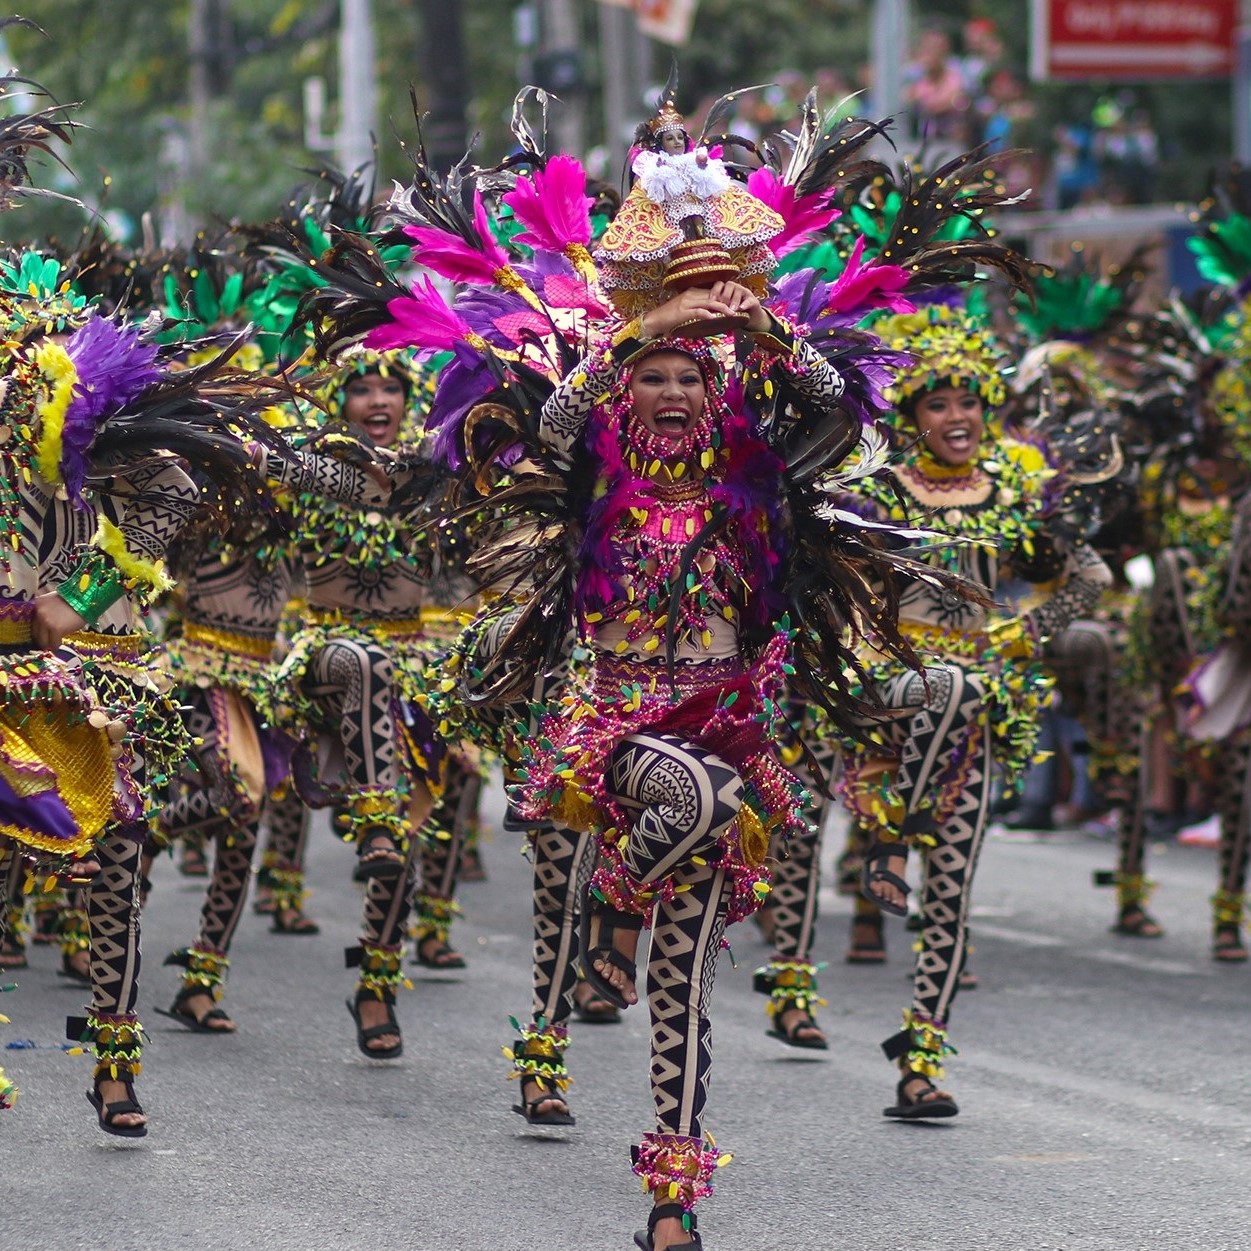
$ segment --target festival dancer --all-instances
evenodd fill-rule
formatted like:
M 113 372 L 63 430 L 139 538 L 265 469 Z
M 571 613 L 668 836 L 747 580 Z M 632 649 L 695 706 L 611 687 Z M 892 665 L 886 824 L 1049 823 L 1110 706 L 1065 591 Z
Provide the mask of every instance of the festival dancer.
M 536 262 L 517 264 L 492 236 L 477 190 L 471 213 L 418 152 L 418 177 L 392 199 L 421 262 L 472 287 L 450 308 L 427 281 L 405 290 L 383 273 L 366 246 L 346 239 L 318 268 L 331 289 L 314 302 L 330 343 L 363 334 L 368 347 L 454 348 L 429 419 L 457 477 L 450 499 L 459 517 L 478 516 L 469 568 L 497 601 L 486 612 L 499 623 L 495 653 L 468 676 L 500 705 L 528 697 L 536 679 L 556 668 L 572 619 L 587 642 L 586 670 L 546 712 L 518 762 L 517 805 L 525 821 L 557 820 L 596 833 L 601 858 L 583 908 L 582 964 L 599 993 L 623 1005 L 638 1001 L 633 954 L 646 918 L 655 925 L 647 989 L 653 1017 L 655 1132 L 644 1137 L 635 1168 L 657 1201 L 638 1245 L 658 1251 L 699 1245 L 690 1211 L 722 1158 L 704 1135 L 711 978 L 724 926 L 752 912 L 767 889 L 764 861 L 771 831 L 802 827 L 803 788 L 777 761 L 769 738 L 781 724 L 784 683 L 846 718 L 866 704 L 848 697 L 846 627 L 892 632 L 890 609 L 873 588 L 894 562 L 953 590 L 958 582 L 889 548 L 911 540 L 878 532 L 830 509 L 822 475 L 845 457 L 880 398 L 865 363 L 878 364 L 875 338 L 845 333 L 861 315 L 849 306 L 904 278 L 888 264 L 871 275 L 852 265 L 846 285 L 801 281 L 813 322 L 830 313 L 819 340 L 838 365 L 762 306 L 714 239 L 670 254 L 671 288 L 654 287 L 649 311 L 623 325 L 607 318 L 588 269 L 585 177 L 567 157 L 534 153 L 535 168 L 508 198 Z M 823 135 L 814 101 L 805 114 L 804 152 L 785 187 L 774 174 L 778 201 L 825 224 L 829 182 L 876 130 L 863 122 Z M 702 337 L 727 329 L 744 331 L 742 344 Z M 812 197 L 794 194 L 810 170 Z
M 468 835 L 476 821 L 485 774 L 481 749 L 467 742 L 449 742 L 443 735 L 446 751 L 442 790 L 421 833 L 422 857 L 413 916 L 414 963 L 433 972 L 464 969 L 465 958 L 449 944 L 451 924 L 460 911 L 457 895 Z M 436 550 L 436 563 L 430 585 L 430 604 L 421 610 L 422 625 L 432 659 L 449 651 L 476 607 L 475 587 L 462 568 L 467 546 L 452 526 L 440 527 Z M 425 395 L 422 404 L 428 408 L 431 395 Z
M 1118 910 L 1113 932 L 1129 937 L 1156 938 L 1164 932 L 1147 909 L 1151 888 L 1141 863 L 1147 824 L 1145 798 L 1152 717 L 1142 685 L 1129 676 L 1130 621 L 1139 598 L 1125 576 L 1124 562 L 1141 548 L 1143 523 L 1138 496 L 1126 486 L 1117 498 L 1110 497 L 1088 515 L 1091 539 L 1115 577 L 1090 618 L 1076 620 L 1046 643 L 1044 657 L 1055 678 L 1065 714 L 1077 718 L 1085 734 L 1090 753 L 1073 764 L 1087 769 L 1099 804 L 1115 809 L 1122 864 L 1115 873 L 1096 873 L 1096 883 L 1116 886 Z M 1029 300 L 1019 294 L 1011 309 L 1023 348 L 1004 422 L 1024 437 L 1040 420 L 1120 431 L 1121 454 L 1136 461 L 1143 455 L 1140 440 L 1118 415 L 1143 399 L 1132 370 L 1125 370 L 1123 351 L 1112 347 L 1124 334 L 1147 274 L 1143 248 L 1136 251 L 1122 264 L 1100 266 L 1090 254 L 1075 248 L 1065 266 L 1035 276 Z M 1029 821 L 1028 801 L 1007 822 Z M 1070 478 L 1082 476 L 1083 465 L 1066 464 Z
M 416 836 L 431 808 L 428 779 L 438 771 L 440 747 L 421 708 L 428 649 L 419 614 L 428 601 L 429 547 L 404 507 L 339 505 L 307 491 L 298 493 L 293 508 L 296 543 L 308 593 L 305 624 L 293 634 L 288 653 L 270 680 L 262 715 L 297 741 L 293 770 L 302 797 L 314 807 L 343 801 L 347 834 L 357 845 L 356 879 L 367 887 L 361 944 L 347 950 L 347 966 L 361 970 L 349 1009 L 356 1024 L 360 1052 L 373 1059 L 393 1059 L 402 1053 L 401 1029 L 394 1010 L 396 989 L 402 984 L 402 937 L 410 908 L 419 843 Z M 336 412 L 348 424 L 363 430 L 377 448 L 398 448 L 412 383 L 401 356 L 362 353 L 338 365 Z
M 167 545 L 195 509 L 200 491 L 180 466 L 182 458 L 215 487 L 220 508 L 250 496 L 245 449 L 220 416 L 227 409 L 236 428 L 248 428 L 245 390 L 217 378 L 224 359 L 219 356 L 194 369 L 176 370 L 156 346 L 85 307 L 71 291 L 32 290 L 13 337 L 21 345 L 16 366 L 33 368 L 32 428 L 37 429 L 43 513 L 35 642 L 49 647 L 65 642 L 102 702 L 102 721 L 116 725 L 117 751 L 113 811 L 98 852 L 99 868 L 84 891 L 89 934 L 92 1004 L 87 1017 L 69 1020 L 70 1037 L 94 1045 L 98 1062 L 90 1098 L 103 1131 L 132 1138 L 146 1133 L 146 1118 L 134 1094 L 143 1034 L 134 1012 L 139 968 L 138 871 L 141 846 L 159 793 L 190 743 L 150 643 L 139 622 L 140 596 L 169 588 L 162 561 Z M 62 340 L 45 332 L 58 323 L 70 331 Z M 200 393 L 211 378 L 215 383 L 212 403 Z
M 253 909 L 259 915 L 269 915 L 272 919 L 270 928 L 272 933 L 300 936 L 312 936 L 320 933 L 320 925 L 304 910 L 308 892 L 305 883 L 305 862 L 310 820 L 309 810 L 289 781 L 267 800 L 264 821 L 265 837 L 258 869 Z
M 1212 898 L 1212 958 L 1225 963 L 1241 963 L 1249 959 L 1242 932 L 1245 905 L 1248 858 L 1251 847 L 1251 796 L 1248 792 L 1251 775 L 1251 660 L 1245 644 L 1251 626 L 1251 494 L 1244 494 L 1235 513 L 1232 535 L 1217 577 L 1220 594 L 1213 613 L 1224 637 L 1209 653 L 1202 655 L 1182 686 L 1183 733 L 1211 755 L 1217 780 L 1216 799 L 1220 825 L 1217 888 Z M 1242 399 L 1246 383 L 1234 383 Z
M 1037 658 L 1040 643 L 1091 608 L 1111 578 L 1099 557 L 1081 541 L 1062 545 L 1043 508 L 1050 471 L 1040 448 L 1005 436 L 994 425 L 993 412 L 1005 400 L 1001 354 L 989 333 L 965 314 L 940 306 L 877 324 L 893 345 L 907 348 L 916 363 L 897 376 L 894 389 L 900 438 L 917 442 L 893 470 L 890 485 L 866 481 L 863 500 L 871 516 L 902 518 L 933 512 L 947 532 L 966 541 L 945 558 L 992 597 L 1003 564 L 1029 582 L 1062 581 L 1062 587 L 1020 618 L 993 619 L 984 607 L 953 601 L 920 584 L 901 591 L 900 623 L 926 661 L 924 673 L 907 672 L 891 661 L 871 664 L 868 671 L 894 715 L 874 732 L 877 746 L 848 740 L 841 789 L 853 817 L 873 833 L 862 876 L 864 892 L 890 913 L 905 914 L 907 890 L 902 874 L 909 846 L 924 848 L 921 947 L 916 963 L 913 1002 L 904 1015 L 904 1028 L 882 1045 L 902 1072 L 888 1117 L 915 1119 L 955 1116 L 959 1108 L 948 1092 L 934 1085 L 949 1049 L 946 1025 L 968 949 L 968 920 L 973 878 L 987 822 L 993 764 L 1012 782 L 1031 761 L 1038 713 L 1050 687 Z
M 1207 482 L 1225 489 L 1207 512 L 1228 524 L 1229 537 L 1218 547 L 1215 541 L 1194 563 L 1202 568 L 1190 574 L 1186 603 L 1196 661 L 1180 686 L 1179 726 L 1186 743 L 1210 760 L 1219 828 L 1217 887 L 1212 897 L 1212 958 L 1223 963 L 1245 963 L 1249 954 L 1243 935 L 1248 857 L 1251 841 L 1251 664 L 1245 644 L 1251 625 L 1251 493 L 1247 467 L 1251 464 L 1251 431 L 1248 427 L 1247 365 L 1251 358 L 1251 341 L 1245 300 L 1231 319 L 1236 329 L 1219 350 L 1221 365 L 1208 390 L 1206 410 L 1221 431 L 1227 454 L 1220 478 L 1208 473 Z M 1251 199 L 1244 187 L 1242 204 Z

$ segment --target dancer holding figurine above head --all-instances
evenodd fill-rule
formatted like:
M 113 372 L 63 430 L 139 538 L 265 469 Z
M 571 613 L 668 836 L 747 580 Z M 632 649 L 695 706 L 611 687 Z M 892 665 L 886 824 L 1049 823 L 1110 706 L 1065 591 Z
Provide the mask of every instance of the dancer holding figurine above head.
M 610 249 L 617 268 L 601 290 L 588 263 L 585 178 L 569 157 L 528 153 L 535 169 L 506 197 L 536 254 L 532 266 L 515 260 L 493 239 L 478 189 L 470 211 L 418 153 L 417 179 L 392 202 L 417 246 L 414 259 L 471 288 L 450 308 L 427 281 L 407 291 L 384 279 L 365 248 L 346 240 L 320 268 L 333 289 L 317 299 L 330 335 L 363 334 L 374 347 L 452 348 L 429 419 L 456 478 L 452 498 L 476 548 L 468 567 L 497 599 L 479 619 L 484 646 L 460 676 L 467 699 L 505 704 L 526 698 L 560 664 L 570 621 L 587 648 L 586 667 L 523 733 L 513 798 L 522 819 L 596 831 L 600 860 L 583 905 L 583 967 L 599 994 L 625 1007 L 645 994 L 652 1017 L 652 1085 L 657 1127 L 637 1147 L 635 1169 L 656 1202 L 638 1246 L 663 1251 L 701 1247 L 692 1211 L 723 1157 L 703 1124 L 712 1050 L 707 1006 L 725 926 L 753 912 L 769 888 L 765 859 L 771 833 L 803 829 L 803 789 L 774 754 L 787 687 L 849 726 L 869 715 L 873 699 L 852 697 L 847 632 L 873 631 L 900 664 L 916 663 L 880 590 L 897 568 L 960 597 L 961 580 L 891 549 L 925 537 L 887 523 L 870 527 L 831 504 L 846 485 L 835 471 L 879 407 L 877 339 L 847 328 L 907 277 L 893 266 L 851 267 L 844 285 L 800 281 L 791 303 L 825 328 L 811 340 L 745 283 L 733 254 L 715 238 L 688 238 L 643 275 L 629 269 L 642 261 L 626 233 Z M 879 128 L 859 121 L 823 135 L 811 97 L 794 154 L 769 172 L 777 202 L 809 223 L 827 224 L 834 177 L 865 170 L 852 156 Z M 563 1090 L 565 1036 L 539 1019 L 522 1028 L 525 1069 Z M 784 238 L 791 220 L 761 202 L 750 210 L 772 238 Z M 654 928 L 645 984 L 640 986 L 635 951 L 646 923 Z M 638 309 L 610 317 L 603 296 Z

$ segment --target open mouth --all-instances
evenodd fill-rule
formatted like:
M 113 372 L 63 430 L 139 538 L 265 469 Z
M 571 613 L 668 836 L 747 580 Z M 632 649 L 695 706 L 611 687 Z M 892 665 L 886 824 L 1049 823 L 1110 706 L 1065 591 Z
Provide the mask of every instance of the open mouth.
M 364 428 L 371 438 L 377 439 L 382 437 L 386 437 L 391 433 L 392 425 L 392 420 L 390 416 L 384 413 L 382 414 L 372 414 L 365 417 L 362 423 Z
M 975 445 L 975 441 L 972 431 L 966 427 L 954 427 L 944 431 L 941 436 L 943 443 L 954 452 L 967 452 L 972 450 Z
M 654 418 L 654 425 L 659 433 L 671 439 L 679 439 L 685 434 L 691 423 L 691 415 L 685 411 L 674 409 L 657 412 Z

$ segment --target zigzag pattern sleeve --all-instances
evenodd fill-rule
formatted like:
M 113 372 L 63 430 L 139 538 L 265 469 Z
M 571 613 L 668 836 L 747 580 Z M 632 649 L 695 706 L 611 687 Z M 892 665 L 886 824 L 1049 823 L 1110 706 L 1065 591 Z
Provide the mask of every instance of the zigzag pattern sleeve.
M 1054 636 L 1075 620 L 1088 615 L 1093 611 L 1102 593 L 1113 581 L 1111 572 L 1096 551 L 1086 543 L 1077 543 L 1072 546 L 1066 557 L 1063 585 L 1045 601 L 1027 615 L 1026 620 L 1032 632 L 1041 640 Z
M 616 376 L 618 362 L 609 346 L 591 350 L 557 386 L 543 406 L 539 426 L 539 436 L 545 444 L 567 460 L 582 436 L 586 421 L 591 411 L 608 393 Z
M 289 456 L 281 459 L 266 454 L 264 470 L 268 477 L 300 494 L 310 494 L 345 503 L 368 505 L 386 502 L 389 492 L 359 467 L 324 453 L 309 449 L 298 450 L 292 449 Z
M 170 544 L 195 513 L 198 506 L 199 489 L 176 461 L 164 460 L 157 463 L 140 466 L 117 476 L 115 487 L 108 492 L 119 509 L 116 524 L 123 535 L 128 551 L 154 564 L 163 559 Z

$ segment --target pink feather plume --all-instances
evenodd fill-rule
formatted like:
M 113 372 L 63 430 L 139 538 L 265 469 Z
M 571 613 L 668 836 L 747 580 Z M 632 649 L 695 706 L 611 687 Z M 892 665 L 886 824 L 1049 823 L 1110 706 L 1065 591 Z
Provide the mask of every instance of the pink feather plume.
M 747 190 L 780 215 L 785 223 L 783 231 L 769 242 L 770 249 L 779 257 L 808 241 L 808 236 L 824 228 L 842 214 L 827 204 L 831 193 L 823 192 L 797 198 L 794 187 L 782 183 L 774 172 L 766 167 L 752 172 L 747 181 Z
M 444 300 L 428 277 L 422 277 L 413 285 L 410 295 L 395 298 L 386 305 L 393 321 L 369 331 L 364 341 L 366 347 L 381 351 L 411 347 L 429 351 L 448 350 L 470 334 L 470 328 Z
M 561 153 L 548 161 L 546 167 L 518 180 L 515 189 L 502 197 L 517 219 L 526 229 L 514 238 L 517 243 L 559 253 L 570 244 L 587 245 L 591 239 L 590 206 L 595 202 L 586 192 L 586 172 L 578 160 Z
M 494 283 L 497 270 L 509 266 L 509 258 L 505 250 L 494 240 L 480 193 L 474 189 L 474 238 L 471 242 L 436 227 L 406 226 L 403 232 L 416 242 L 415 260 L 452 282 L 481 285 Z
M 846 314 L 860 310 L 885 309 L 893 313 L 906 313 L 915 311 L 915 306 L 899 293 L 908 283 L 911 275 L 902 267 L 886 264 L 859 264 L 867 241 L 862 235 L 857 241 L 842 273 L 831 286 L 823 314 Z

